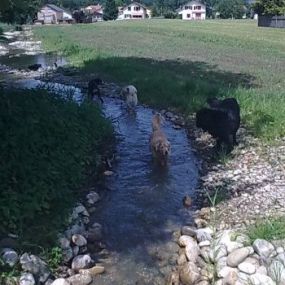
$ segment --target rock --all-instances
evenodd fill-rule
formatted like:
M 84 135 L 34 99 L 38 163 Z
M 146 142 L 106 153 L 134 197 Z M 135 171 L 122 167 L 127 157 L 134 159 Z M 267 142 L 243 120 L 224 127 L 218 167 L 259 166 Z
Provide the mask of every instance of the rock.
M 206 220 L 198 218 L 197 217 L 194 221 L 195 225 L 199 228 L 207 227 L 208 223 Z
M 226 245 L 227 251 L 229 253 L 233 252 L 235 250 L 243 247 L 243 244 L 241 243 L 235 242 L 231 242 Z
M 192 237 L 184 235 L 180 236 L 180 237 L 178 241 L 179 246 L 184 247 L 185 247 L 190 243 L 194 243 L 192 242 L 196 243 L 196 242 Z
M 85 235 L 85 227 L 84 225 L 80 223 L 81 224 L 76 224 L 72 225 L 69 229 L 65 231 L 65 236 L 69 239 L 71 239 L 72 235 L 77 234 Z
M 19 258 L 19 257 L 16 251 L 10 248 L 3 248 L 1 252 L 1 257 L 4 263 L 12 267 L 18 262 Z
M 22 267 L 23 270 L 31 273 L 35 276 L 38 281 L 44 283 L 49 277 L 51 273 L 46 263 L 38 257 L 34 255 L 29 255 L 26 253 L 24 253 L 21 257 L 20 259 L 20 263 Z
M 199 242 L 206 241 L 206 240 L 209 241 L 212 239 L 213 231 L 212 229 L 208 228 L 204 228 L 196 230 L 196 237 Z
M 80 250 L 79 246 L 75 246 L 72 248 L 73 256 L 77 256 L 78 255 Z
M 188 260 L 188 261 L 192 261 L 194 262 L 196 261 L 199 254 L 199 248 L 196 241 L 191 237 L 189 236 L 181 236 L 178 242 L 180 246 L 185 246 L 185 254 Z
M 108 170 L 104 172 L 104 175 L 107 176 L 111 176 L 115 173 L 112 171 Z
M 192 198 L 188 195 L 186 195 L 183 199 L 183 205 L 186 207 L 191 207 L 192 203 Z
M 97 275 L 101 274 L 105 272 L 105 268 L 103 266 L 99 265 L 95 265 L 94 267 L 87 269 L 83 269 L 79 270 L 79 273 L 84 274 L 89 274 L 93 277 L 95 277 Z
M 70 285 L 70 282 L 69 282 L 63 278 L 59 278 L 55 280 L 54 280 L 52 284 L 50 285 Z
M 68 248 L 63 250 L 62 253 L 62 259 L 64 263 L 67 263 L 73 258 L 74 254 L 73 256 L 73 251 L 71 247 Z
M 80 269 L 84 269 L 88 268 L 92 264 L 92 260 L 90 256 L 88 255 L 79 255 L 75 257 L 74 258 L 72 262 L 71 268 L 76 271 L 79 271 Z
M 37 284 L 35 282 L 34 276 L 30 273 L 22 273 L 19 280 L 19 285 L 33 285 Z
M 83 246 L 87 245 L 87 240 L 83 236 L 79 234 L 76 234 L 72 236 L 72 242 L 76 245 L 80 247 Z
M 199 271 L 195 263 L 191 262 L 187 262 L 185 265 L 184 264 L 180 270 L 179 274 L 181 282 L 185 285 L 192 285 L 196 283 L 199 280 L 200 276 Z
M 267 275 L 267 268 L 264 266 L 260 266 L 260 267 L 256 269 L 256 273 L 264 275 Z
M 223 257 L 217 260 L 216 263 L 216 271 L 217 273 L 223 269 L 225 267 L 227 267 L 227 263 L 226 260 L 227 262 L 227 257 L 225 257 L 227 256 Z
M 217 272 L 218 277 L 223 278 L 224 278 L 233 272 L 235 272 L 237 274 L 238 272 L 236 268 L 232 268 L 227 266 L 225 267 L 224 267 L 220 270 Z
M 67 238 L 63 237 L 59 238 L 59 241 L 58 241 L 60 248 L 64 250 L 64 249 L 68 249 L 70 246 L 70 242 Z
M 196 284 L 199 285 L 209 285 L 211 284 L 207 281 L 206 280 L 202 281 Z
M 89 193 L 88 193 L 86 197 L 87 201 L 88 204 L 91 205 L 95 204 L 96 203 L 100 200 L 100 197 L 98 193 L 93 191 Z
M 209 248 L 204 248 L 206 247 L 202 248 L 201 247 L 200 254 L 201 256 L 206 263 L 209 263 L 214 260 L 211 259 L 210 252 Z
M 274 246 L 269 242 L 265 240 L 259 239 L 258 239 L 254 241 L 253 246 L 254 249 L 257 254 L 261 256 L 266 258 L 270 256 L 270 255 L 274 250 Z
M 227 260 L 227 265 L 231 267 L 236 267 L 248 257 L 252 252 L 251 248 L 249 247 L 245 247 L 243 248 L 237 249 L 233 251 L 233 252 L 228 255 Z
M 177 264 L 180 265 L 182 265 L 187 262 L 187 259 L 185 254 L 183 253 L 184 254 L 180 254 L 177 260 Z
M 93 282 L 91 275 L 89 274 L 78 274 L 74 275 L 68 278 L 67 280 L 70 284 L 71 285 L 88 285 Z
M 199 243 L 199 245 L 200 249 L 202 247 L 210 246 L 211 244 L 212 243 L 208 240 L 206 240 Z
M 94 223 L 90 228 L 88 231 L 88 241 L 92 242 L 101 240 L 103 237 L 102 230 L 102 226 L 98 223 Z
M 89 218 L 89 214 L 86 208 L 81 204 L 80 204 L 74 208 L 73 213 L 73 214 L 76 213 L 77 215 L 81 215 L 80 214 L 84 216 L 88 216 Z
M 193 228 L 188 226 L 183 226 L 181 229 L 181 235 L 185 235 L 193 237 L 196 237 L 196 229 Z
M 176 272 L 171 272 L 168 277 L 166 281 L 166 284 L 164 285 L 178 285 L 180 284 L 179 280 L 179 276 L 178 272 L 174 271 Z
M 238 269 L 242 272 L 246 273 L 247 274 L 254 274 L 256 271 L 256 267 L 252 264 L 247 262 L 243 262 L 238 265 Z
M 285 284 L 285 265 L 282 261 L 278 260 L 273 260 L 268 268 L 268 274 L 273 280 L 277 281 L 278 285 L 282 285 Z
M 223 285 L 236 285 L 236 281 L 238 280 L 238 276 L 237 271 L 233 270 L 229 271 L 227 275 L 224 277 L 223 281 Z
M 225 245 L 221 244 L 218 245 L 213 248 L 211 248 L 210 253 L 210 257 L 212 261 L 216 261 L 223 257 L 225 257 L 227 255 L 227 251 Z
M 277 254 L 284 253 L 284 248 L 282 247 L 277 247 L 276 250 Z
M 244 245 L 245 246 L 251 245 L 250 244 L 250 239 L 247 235 L 243 234 L 240 234 L 239 232 L 238 236 L 237 236 L 235 241 Z
M 255 285 L 276 285 L 276 283 L 268 276 L 261 274 L 257 273 L 252 275 L 249 277 L 249 281 L 250 283 L 248 284 Z

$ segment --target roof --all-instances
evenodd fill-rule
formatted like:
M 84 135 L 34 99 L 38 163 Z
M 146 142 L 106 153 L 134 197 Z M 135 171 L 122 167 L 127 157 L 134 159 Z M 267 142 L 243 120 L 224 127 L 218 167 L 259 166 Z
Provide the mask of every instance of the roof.
M 93 10 L 97 11 L 102 9 L 102 6 L 99 4 L 95 5 L 90 5 L 84 8 L 84 9 Z
M 63 12 L 65 11 L 61 8 L 53 4 L 48 4 L 44 5 L 46 6 L 53 10 L 57 12 Z

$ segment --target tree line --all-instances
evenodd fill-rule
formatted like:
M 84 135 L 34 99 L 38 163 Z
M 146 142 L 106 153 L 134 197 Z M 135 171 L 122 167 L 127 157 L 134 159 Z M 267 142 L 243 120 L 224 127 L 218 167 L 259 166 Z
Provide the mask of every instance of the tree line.
M 117 7 L 129 4 L 132 0 L 52 0 L 0 0 L 0 21 L 8 23 L 25 24 L 23 23 L 32 22 L 40 6 L 47 4 L 54 4 L 67 9 L 73 11 L 85 6 L 96 3 L 102 4 L 105 8 L 104 12 L 106 20 L 116 19 L 118 12 Z M 245 12 L 251 9 L 262 15 L 285 15 L 285 0 L 256 0 L 252 7 L 249 0 L 201 0 L 206 6 L 208 17 L 214 17 L 218 11 L 220 18 L 241 18 Z M 136 0 L 147 6 L 152 7 L 153 16 L 160 16 L 165 15 L 170 12 L 174 15 L 176 10 L 188 0 Z

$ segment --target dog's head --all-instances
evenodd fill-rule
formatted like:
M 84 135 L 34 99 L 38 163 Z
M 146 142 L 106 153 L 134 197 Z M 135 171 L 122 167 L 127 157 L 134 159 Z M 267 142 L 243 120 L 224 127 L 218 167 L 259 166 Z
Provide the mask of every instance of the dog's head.
M 212 108 L 216 108 L 220 105 L 221 101 L 221 100 L 218 99 L 214 97 L 215 98 L 208 98 L 207 101 L 208 106 Z
M 169 141 L 162 141 L 158 143 L 156 147 L 156 150 L 161 156 L 166 158 L 167 157 L 170 155 L 170 145 Z
M 123 87 L 121 93 L 121 95 L 125 96 L 123 97 L 130 96 L 137 96 L 137 90 L 133 85 L 130 85 Z

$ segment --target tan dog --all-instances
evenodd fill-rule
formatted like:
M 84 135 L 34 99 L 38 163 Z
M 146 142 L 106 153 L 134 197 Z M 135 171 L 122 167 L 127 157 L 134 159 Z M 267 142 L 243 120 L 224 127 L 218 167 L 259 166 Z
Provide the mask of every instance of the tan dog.
M 138 103 L 137 90 L 133 85 L 129 85 L 122 88 L 121 94 L 126 102 L 128 109 L 134 109 L 137 105 Z
M 152 133 L 150 139 L 150 144 L 153 156 L 163 167 L 167 164 L 167 160 L 170 153 L 170 143 L 167 139 L 164 133 L 161 129 L 161 124 L 163 120 L 161 114 L 157 114 L 153 116 L 152 121 Z

